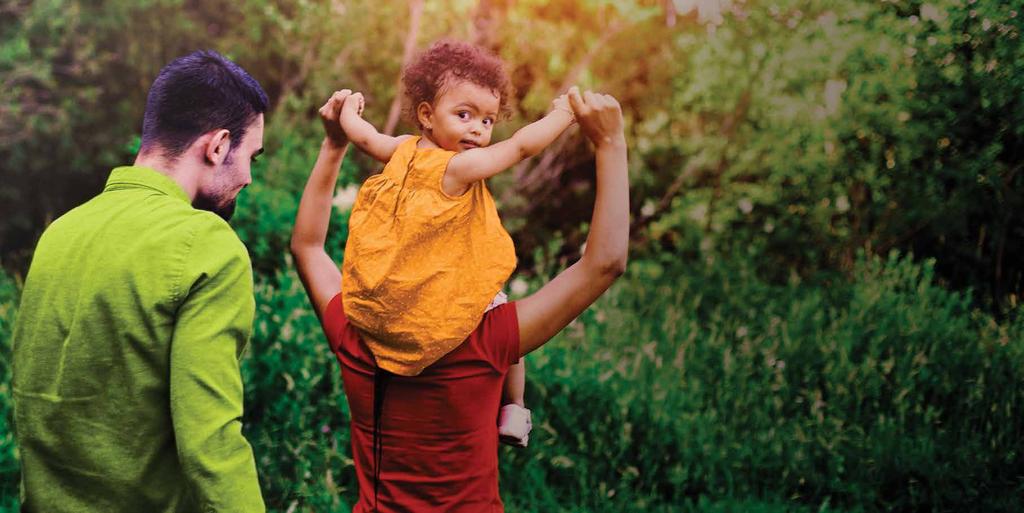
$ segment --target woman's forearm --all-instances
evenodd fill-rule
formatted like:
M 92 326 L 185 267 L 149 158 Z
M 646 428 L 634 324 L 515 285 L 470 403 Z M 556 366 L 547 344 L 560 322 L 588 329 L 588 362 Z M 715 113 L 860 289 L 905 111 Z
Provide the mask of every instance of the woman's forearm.
M 335 188 L 341 163 L 348 148 L 347 144 L 339 146 L 325 138 L 301 198 L 291 240 L 293 253 L 297 248 L 315 246 L 322 249 L 326 240 Z
M 628 252 L 629 230 L 629 205 L 627 149 L 624 137 L 620 135 L 600 142 L 596 148 L 597 188 L 593 214 L 585 252 L 581 260 L 613 273 L 621 273 L 625 268 Z

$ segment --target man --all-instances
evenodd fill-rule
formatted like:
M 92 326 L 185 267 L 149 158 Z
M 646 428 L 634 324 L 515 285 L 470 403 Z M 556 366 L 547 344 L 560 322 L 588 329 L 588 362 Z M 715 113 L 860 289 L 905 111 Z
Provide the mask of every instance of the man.
M 247 72 L 214 51 L 200 51 L 174 60 L 161 71 L 148 93 L 140 150 L 133 166 L 113 169 L 103 193 L 54 221 L 41 236 L 26 280 L 13 341 L 13 384 L 16 432 L 22 459 L 22 512 L 119 512 L 144 513 L 208 511 L 264 511 L 251 447 L 241 433 L 243 391 L 238 360 L 250 336 L 254 305 L 251 265 L 246 250 L 228 224 L 238 192 L 251 182 L 250 163 L 261 152 L 267 95 Z
M 324 249 L 338 169 L 348 145 L 339 125 L 339 111 L 351 91 L 338 91 L 319 112 L 327 134 L 303 194 L 292 235 L 291 248 L 298 271 L 340 366 L 352 418 L 351 437 L 360 493 L 353 513 L 413 511 L 419 513 L 499 513 L 504 510 L 498 491 L 498 435 L 497 420 L 502 384 L 510 366 L 522 356 L 542 346 L 597 299 L 624 272 L 627 256 L 629 223 L 627 157 L 621 109 L 613 97 L 571 89 L 568 98 L 581 128 L 595 146 L 597 169 L 596 199 L 586 250 L 581 259 L 529 297 L 487 311 L 476 330 L 461 345 L 414 377 L 388 375 L 377 369 L 373 357 L 357 331 L 347 320 L 340 300 L 341 272 Z

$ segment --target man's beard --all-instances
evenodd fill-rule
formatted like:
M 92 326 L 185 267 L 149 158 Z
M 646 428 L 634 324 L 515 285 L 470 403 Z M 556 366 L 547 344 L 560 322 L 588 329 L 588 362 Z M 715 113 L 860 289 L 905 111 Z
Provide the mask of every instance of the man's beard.
M 193 207 L 197 209 L 209 211 L 217 215 L 226 221 L 230 221 L 235 209 L 236 200 L 232 199 L 226 202 L 222 202 L 221 197 L 212 195 L 206 195 L 198 193 L 193 202 Z
M 235 209 L 236 197 L 224 202 L 223 198 L 229 192 L 222 190 L 209 194 L 205 194 L 198 191 L 196 196 L 192 203 L 194 208 L 209 211 L 217 215 L 226 221 L 230 221 Z M 225 169 L 217 171 L 221 173 L 228 171 L 233 170 L 233 156 L 230 150 L 223 164 Z

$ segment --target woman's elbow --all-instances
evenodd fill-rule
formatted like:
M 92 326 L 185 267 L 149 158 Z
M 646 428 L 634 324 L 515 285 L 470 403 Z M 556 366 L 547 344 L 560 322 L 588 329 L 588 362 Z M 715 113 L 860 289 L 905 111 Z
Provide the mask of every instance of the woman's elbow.
M 293 234 L 290 240 L 289 247 L 290 252 L 293 257 L 297 257 L 299 256 L 309 249 L 311 245 L 308 241 L 304 241 L 300 235 Z
M 603 273 L 612 277 L 613 278 L 617 278 L 621 276 L 625 273 L 627 266 L 627 257 L 624 255 L 620 258 L 613 259 L 603 263 L 601 267 Z
M 616 279 L 626 272 L 627 264 L 627 258 L 626 254 L 596 258 L 592 259 L 590 267 L 596 275 L 607 278 Z

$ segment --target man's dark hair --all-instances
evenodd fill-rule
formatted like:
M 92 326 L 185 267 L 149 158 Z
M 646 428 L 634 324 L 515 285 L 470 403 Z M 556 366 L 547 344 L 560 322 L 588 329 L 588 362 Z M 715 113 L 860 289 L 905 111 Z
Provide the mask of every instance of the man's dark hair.
M 212 130 L 227 129 L 230 133 L 230 153 L 242 140 L 248 127 L 256 116 L 266 111 L 269 103 L 266 93 L 255 79 L 239 66 L 215 51 L 201 50 L 173 60 L 162 69 L 151 87 L 147 99 L 141 141 L 141 151 L 158 150 L 167 158 L 176 159 L 200 136 Z

